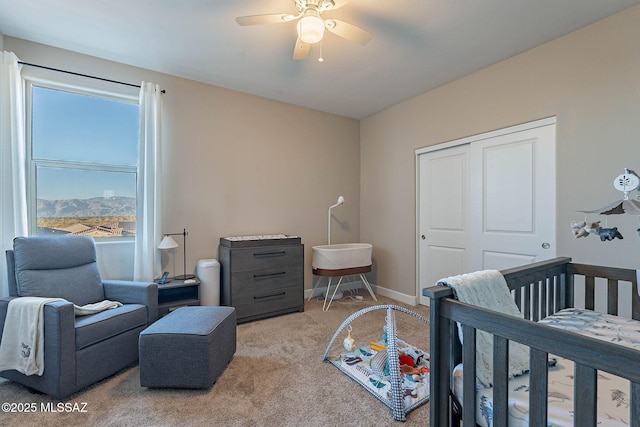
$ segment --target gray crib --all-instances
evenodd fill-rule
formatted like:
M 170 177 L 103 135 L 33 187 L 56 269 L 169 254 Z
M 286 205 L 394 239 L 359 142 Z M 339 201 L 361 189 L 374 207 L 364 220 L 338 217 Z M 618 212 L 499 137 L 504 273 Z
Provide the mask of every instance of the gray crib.
M 507 427 L 508 381 L 507 373 L 508 341 L 515 341 L 530 347 L 530 426 L 547 426 L 548 354 L 554 354 L 575 362 L 574 383 L 574 426 L 596 426 L 597 371 L 602 370 L 631 381 L 630 418 L 632 426 L 640 427 L 640 351 L 537 323 L 541 319 L 562 309 L 574 306 L 576 282 L 584 287 L 584 308 L 594 310 L 598 286 L 606 286 L 606 306 L 609 314 L 618 315 L 619 282 L 632 282 L 632 318 L 640 320 L 640 298 L 635 270 L 587 265 L 572 263 L 570 258 L 563 257 L 502 271 L 516 303 L 523 314 L 524 320 L 459 302 L 453 298 L 452 290 L 448 287 L 436 286 L 423 289 L 423 295 L 430 298 L 430 317 L 431 389 L 430 412 L 431 425 L 441 427 L 455 425 L 476 426 L 475 399 L 475 330 L 486 331 L 494 336 L 493 425 Z M 457 364 L 464 363 L 463 380 L 463 402 L 458 401 L 453 394 L 452 371 Z M 456 323 L 461 323 L 464 345 L 459 342 Z M 576 280 L 577 276 L 583 276 L 584 280 Z

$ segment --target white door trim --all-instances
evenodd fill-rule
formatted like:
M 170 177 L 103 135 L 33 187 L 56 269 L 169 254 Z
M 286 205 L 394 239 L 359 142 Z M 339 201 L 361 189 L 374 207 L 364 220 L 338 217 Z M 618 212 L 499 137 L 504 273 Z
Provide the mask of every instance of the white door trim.
M 471 143 L 478 141 L 508 134 L 536 128 L 549 125 L 556 124 L 556 116 L 552 117 L 546 118 L 501 129 L 491 131 L 450 141 L 441 143 L 434 145 L 420 148 L 415 150 L 416 160 L 416 166 L 418 156 L 421 154 L 448 148 Z

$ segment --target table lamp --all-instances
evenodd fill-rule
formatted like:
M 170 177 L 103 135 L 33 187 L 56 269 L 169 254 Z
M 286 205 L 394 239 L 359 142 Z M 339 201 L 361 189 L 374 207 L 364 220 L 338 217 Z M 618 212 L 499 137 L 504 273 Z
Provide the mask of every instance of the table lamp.
M 160 244 L 159 243 L 158 249 L 162 250 L 166 250 L 173 249 L 179 247 L 178 243 L 170 236 L 183 235 L 183 275 L 177 275 L 173 278 L 179 280 L 184 280 L 196 278 L 194 274 L 186 275 L 186 237 L 188 234 L 184 228 L 182 233 L 168 233 L 164 234 L 164 237 Z

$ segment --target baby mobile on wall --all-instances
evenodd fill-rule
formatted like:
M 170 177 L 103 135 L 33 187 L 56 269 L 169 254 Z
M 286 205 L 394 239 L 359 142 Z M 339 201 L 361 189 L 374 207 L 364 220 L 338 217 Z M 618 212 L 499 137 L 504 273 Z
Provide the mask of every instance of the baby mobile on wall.
M 601 241 L 610 241 L 616 238 L 623 239 L 623 237 L 616 227 L 609 228 L 600 226 L 600 221 L 590 222 L 586 220 L 586 215 L 595 213 L 603 215 L 622 214 L 640 215 L 640 191 L 638 191 L 635 200 L 629 198 L 630 193 L 637 190 L 640 186 L 640 177 L 632 170 L 625 168 L 623 173 L 616 178 L 613 183 L 615 189 L 622 192 L 624 198 L 599 209 L 578 211 L 585 214 L 585 220 L 571 222 L 571 228 L 575 238 L 586 237 L 590 234 L 595 234 L 600 236 Z M 636 230 L 640 236 L 640 227 Z

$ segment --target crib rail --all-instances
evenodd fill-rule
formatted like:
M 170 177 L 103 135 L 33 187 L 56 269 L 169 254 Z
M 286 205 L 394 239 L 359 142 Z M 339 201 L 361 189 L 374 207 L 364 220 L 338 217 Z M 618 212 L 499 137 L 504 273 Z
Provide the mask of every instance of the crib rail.
M 475 426 L 475 330 L 484 330 L 494 335 L 494 366 L 499 368 L 494 369 L 494 426 L 507 426 L 507 386 L 508 342 L 512 340 L 531 347 L 530 388 L 531 425 L 547 425 L 547 359 L 550 352 L 575 362 L 574 426 L 596 426 L 596 387 L 597 369 L 631 380 L 631 426 L 640 426 L 640 358 L 637 351 L 533 322 L 565 308 L 574 306 L 575 276 L 584 276 L 585 308 L 593 309 L 598 278 L 605 278 L 607 288 L 607 309 L 610 314 L 618 315 L 619 282 L 632 282 L 632 317 L 640 320 L 640 300 L 635 270 L 573 264 L 570 258 L 558 258 L 551 260 L 502 271 L 516 302 L 526 319 L 520 319 L 461 303 L 453 299 L 451 289 L 444 287 L 432 287 L 423 290 L 423 295 L 430 297 L 431 335 L 431 425 L 452 426 L 451 410 L 455 402 L 451 397 L 453 367 L 460 362 L 464 362 L 462 416 L 464 426 Z M 462 325 L 465 345 L 462 349 L 457 336 L 456 321 Z
M 632 318 L 640 321 L 640 295 L 637 289 L 638 286 L 636 270 L 571 263 L 567 265 L 567 272 L 572 280 L 575 275 L 585 276 L 585 308 L 594 310 L 595 300 L 596 278 L 607 279 L 607 313 L 614 315 L 618 315 L 619 295 L 619 288 L 620 282 L 631 282 L 633 287 L 631 296 L 632 308 Z M 573 300 L 570 304 L 573 305 Z
M 441 316 L 449 321 L 463 324 L 464 343 L 462 362 L 465 366 L 463 374 L 471 377 L 471 381 L 464 380 L 463 426 L 475 426 L 475 330 L 487 331 L 494 336 L 494 426 L 507 426 L 507 388 L 508 356 L 507 351 L 508 341 L 515 341 L 531 347 L 531 357 L 530 384 L 532 388 L 530 407 L 536 409 L 531 411 L 530 425 L 547 425 L 546 415 L 547 393 L 547 360 L 549 352 L 575 362 L 575 426 L 596 426 L 596 370 L 603 370 L 630 380 L 633 384 L 632 400 L 637 403 L 630 406 L 640 411 L 640 359 L 636 350 L 631 349 L 562 330 L 467 305 L 454 300 L 447 300 L 442 306 Z M 632 418 L 632 424 L 640 422 L 637 412 Z M 448 366 L 450 372 L 454 366 Z
M 515 301 L 525 319 L 537 321 L 564 308 L 572 306 L 573 302 L 573 283 L 567 277 L 567 267 L 572 259 L 566 257 L 563 257 L 528 265 L 501 271 L 512 293 Z

